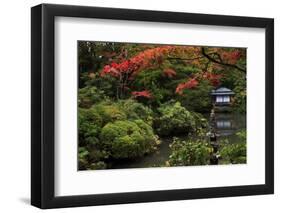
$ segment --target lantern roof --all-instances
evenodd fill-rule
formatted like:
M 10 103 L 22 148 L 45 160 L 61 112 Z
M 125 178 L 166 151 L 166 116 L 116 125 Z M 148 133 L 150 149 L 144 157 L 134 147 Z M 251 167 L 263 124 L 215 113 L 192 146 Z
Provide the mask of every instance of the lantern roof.
M 215 90 L 212 90 L 211 95 L 234 95 L 235 93 L 231 90 L 225 87 L 220 87 Z

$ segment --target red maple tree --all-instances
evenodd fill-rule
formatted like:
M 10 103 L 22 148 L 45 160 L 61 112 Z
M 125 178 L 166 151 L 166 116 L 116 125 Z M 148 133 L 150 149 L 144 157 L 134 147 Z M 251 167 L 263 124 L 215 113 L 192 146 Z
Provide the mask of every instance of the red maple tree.
M 119 85 L 117 89 L 117 97 L 122 95 L 129 88 L 130 84 L 141 71 L 159 67 L 166 60 L 182 60 L 186 63 L 196 67 L 202 71 L 190 78 L 185 82 L 178 85 L 175 92 L 181 95 L 184 89 L 194 89 L 198 85 L 200 80 L 203 79 L 208 80 L 210 84 L 216 87 L 220 84 L 221 75 L 212 73 L 209 69 L 218 68 L 225 66 L 234 68 L 243 72 L 247 71 L 236 64 L 242 55 L 241 51 L 236 49 L 232 50 L 224 50 L 221 48 L 209 48 L 185 46 L 172 46 L 166 45 L 164 46 L 147 49 L 128 59 L 123 59 L 120 63 L 112 62 L 111 64 L 104 66 L 100 74 L 102 77 L 109 75 L 119 80 Z M 175 77 L 177 74 L 175 70 L 171 68 L 163 68 L 163 75 L 169 78 Z M 151 94 L 146 90 L 140 92 L 136 91 L 131 94 L 135 97 L 144 96 L 142 97 L 152 98 Z M 208 71 L 205 70 L 207 64 Z

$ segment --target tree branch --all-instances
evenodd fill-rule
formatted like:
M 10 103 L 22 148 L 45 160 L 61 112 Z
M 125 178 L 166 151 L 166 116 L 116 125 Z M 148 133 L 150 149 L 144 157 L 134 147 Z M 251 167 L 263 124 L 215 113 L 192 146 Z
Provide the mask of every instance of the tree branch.
M 189 60 L 190 61 L 200 59 L 205 57 L 203 56 L 200 56 L 192 58 L 187 58 L 173 57 L 169 57 L 166 59 L 171 60 Z
M 229 64 L 222 61 L 219 61 L 215 59 L 206 53 L 205 48 L 202 47 L 202 52 L 203 56 L 204 56 L 211 61 L 215 63 L 220 64 L 226 66 L 227 66 L 238 69 L 238 70 L 243 72 L 246 73 L 246 69 L 244 69 L 238 66 L 233 64 Z

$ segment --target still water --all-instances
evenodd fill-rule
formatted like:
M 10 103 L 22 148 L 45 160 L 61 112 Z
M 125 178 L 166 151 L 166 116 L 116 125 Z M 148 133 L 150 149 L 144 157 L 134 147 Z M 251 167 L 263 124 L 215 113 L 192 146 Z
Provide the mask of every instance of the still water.
M 165 166 L 165 162 L 169 159 L 170 151 L 171 151 L 169 146 L 171 142 L 172 144 L 173 137 L 168 137 L 164 138 L 160 138 L 162 142 L 157 151 L 153 153 L 147 155 L 141 158 L 130 161 L 127 160 L 116 162 L 112 165 L 112 169 L 133 168 L 141 168 L 154 167 Z M 216 129 L 218 136 L 218 141 L 227 139 L 231 143 L 239 143 L 239 139 L 236 135 L 237 132 L 243 129 L 246 129 L 246 118 L 245 114 L 229 113 L 216 113 Z M 204 114 L 205 118 L 209 120 L 209 114 Z M 187 136 L 181 136 L 180 138 L 185 139 Z

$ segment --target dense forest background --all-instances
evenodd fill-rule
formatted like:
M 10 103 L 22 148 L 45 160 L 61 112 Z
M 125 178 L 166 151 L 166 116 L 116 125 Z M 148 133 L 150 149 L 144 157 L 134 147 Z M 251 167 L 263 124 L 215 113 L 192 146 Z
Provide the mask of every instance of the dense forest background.
M 213 151 L 206 137 L 208 130 L 208 119 L 201 114 L 210 112 L 213 106 L 210 94 L 212 90 L 222 86 L 231 89 L 235 94 L 231 104 L 231 112 L 246 114 L 246 48 L 209 47 L 122 43 L 108 42 L 100 42 L 78 41 L 79 92 L 78 96 L 79 114 L 79 151 L 78 155 L 79 169 L 97 169 L 114 168 L 115 162 L 137 160 L 158 150 L 166 137 L 171 138 L 169 145 L 171 152 L 165 163 L 147 166 L 168 166 L 201 165 L 209 164 L 210 153 Z M 221 163 L 246 163 L 246 130 L 237 133 L 242 143 L 231 144 L 226 140 L 221 142 L 220 154 L 222 158 Z

